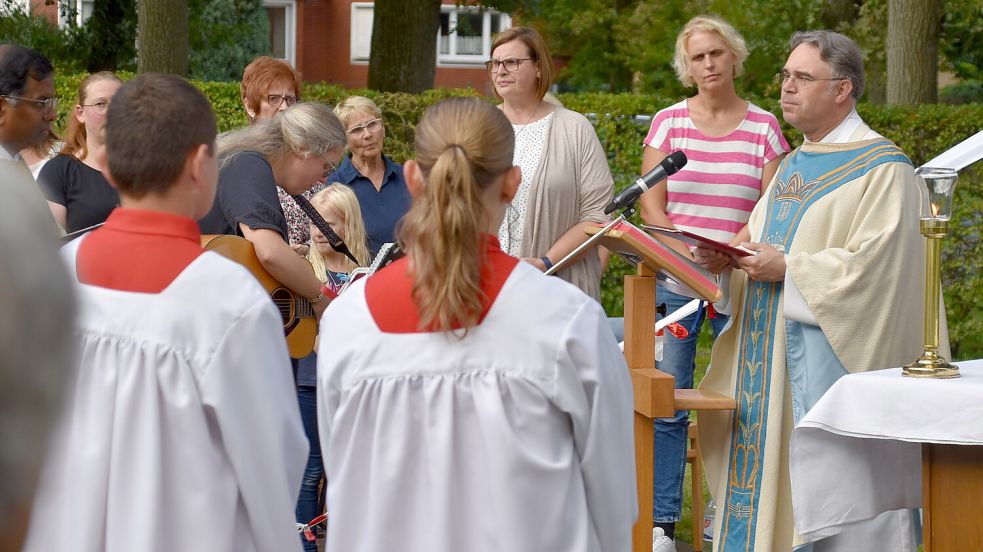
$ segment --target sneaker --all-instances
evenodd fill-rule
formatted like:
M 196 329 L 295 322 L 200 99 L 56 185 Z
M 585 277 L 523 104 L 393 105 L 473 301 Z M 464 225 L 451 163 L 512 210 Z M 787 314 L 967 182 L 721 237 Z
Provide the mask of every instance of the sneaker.
M 676 552 L 674 541 L 665 535 L 664 529 L 656 526 L 653 530 L 653 537 L 652 552 Z

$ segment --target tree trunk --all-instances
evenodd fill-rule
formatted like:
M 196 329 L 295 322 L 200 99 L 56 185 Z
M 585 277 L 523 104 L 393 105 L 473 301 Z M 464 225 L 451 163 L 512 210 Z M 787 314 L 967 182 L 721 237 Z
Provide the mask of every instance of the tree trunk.
M 887 64 L 887 84 L 886 95 L 888 104 L 937 103 L 938 43 L 942 10 L 942 0 L 888 0 L 888 30 L 886 38 Z
M 188 9 L 186 0 L 138 0 L 138 72 L 157 72 L 174 74 L 184 77 L 188 74 L 189 31 L 188 20 Z
M 433 87 L 436 64 L 437 33 L 440 22 L 440 0 L 380 0 L 375 3 L 368 81 L 368 87 L 377 91 L 418 93 Z

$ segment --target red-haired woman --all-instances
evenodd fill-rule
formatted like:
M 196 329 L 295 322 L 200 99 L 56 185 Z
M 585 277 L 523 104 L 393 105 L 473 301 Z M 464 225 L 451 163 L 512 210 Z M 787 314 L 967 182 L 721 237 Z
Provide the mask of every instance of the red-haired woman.
M 105 137 L 106 114 L 112 98 L 123 82 L 111 72 L 98 72 L 88 75 L 79 85 L 77 103 L 65 134 L 64 145 L 59 155 L 48 161 L 38 175 L 38 181 L 48 200 L 49 207 L 58 224 L 67 232 L 73 232 L 105 221 L 109 214 L 119 203 L 119 195 L 103 174 L 108 166 Z

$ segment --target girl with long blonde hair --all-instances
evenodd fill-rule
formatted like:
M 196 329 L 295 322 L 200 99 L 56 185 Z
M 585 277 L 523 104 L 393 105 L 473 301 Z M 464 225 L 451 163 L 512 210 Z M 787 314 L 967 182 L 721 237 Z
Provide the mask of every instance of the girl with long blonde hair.
M 318 358 L 318 417 L 321 447 L 328 470 L 328 506 L 332 519 L 326 547 L 333 550 L 428 552 L 565 550 L 572 551 L 628 550 L 636 505 L 633 474 L 632 405 L 628 371 L 600 305 L 575 287 L 503 252 L 496 234 L 522 177 L 513 163 L 514 133 L 506 115 L 486 102 L 472 97 L 441 101 L 426 112 L 416 129 L 416 159 L 405 163 L 405 177 L 415 202 L 400 227 L 401 244 L 408 255 L 347 289 L 324 314 Z
M 337 294 L 351 271 L 359 266 L 367 266 L 370 260 L 365 229 L 357 198 L 351 189 L 341 184 L 333 183 L 311 197 L 311 203 L 339 238 L 343 240 L 359 263 L 357 264 L 343 254 L 336 251 L 332 248 L 325 237 L 314 224 L 309 225 L 311 238 L 307 258 L 311 264 L 318 279 L 327 284 Z

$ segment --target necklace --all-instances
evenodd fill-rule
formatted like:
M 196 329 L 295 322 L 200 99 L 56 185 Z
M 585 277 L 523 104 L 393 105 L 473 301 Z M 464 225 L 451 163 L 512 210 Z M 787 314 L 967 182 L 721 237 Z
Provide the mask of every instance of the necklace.
M 525 123 L 519 124 L 514 124 L 513 127 L 519 127 L 515 132 L 516 140 L 520 134 L 527 128 L 534 117 L 539 110 L 540 105 L 538 102 L 530 114 L 526 119 Z

